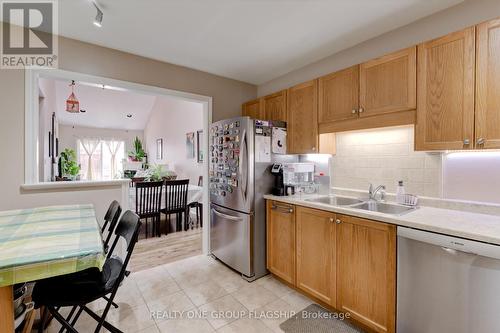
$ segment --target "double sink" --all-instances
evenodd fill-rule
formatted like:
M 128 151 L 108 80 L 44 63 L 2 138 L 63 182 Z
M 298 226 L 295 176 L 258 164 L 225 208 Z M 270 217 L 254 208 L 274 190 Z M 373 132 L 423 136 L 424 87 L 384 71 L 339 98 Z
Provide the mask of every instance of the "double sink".
M 305 201 L 318 203 L 330 205 L 335 206 L 342 206 L 362 210 L 382 213 L 392 215 L 403 215 L 415 210 L 415 207 L 411 207 L 402 205 L 385 203 L 373 200 L 364 200 L 355 198 L 340 196 L 323 196 L 314 198 L 305 199 Z

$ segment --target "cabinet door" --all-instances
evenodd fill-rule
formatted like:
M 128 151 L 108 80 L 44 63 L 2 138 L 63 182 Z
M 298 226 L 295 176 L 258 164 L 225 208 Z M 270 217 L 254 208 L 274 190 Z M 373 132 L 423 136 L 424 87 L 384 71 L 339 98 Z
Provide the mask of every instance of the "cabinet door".
M 396 298 L 395 294 L 396 278 L 396 230 L 395 226 L 348 216 L 337 216 L 341 223 L 337 225 L 337 305 L 340 310 L 351 313 L 352 317 L 377 332 L 395 332 L 395 324 Z
M 476 82 L 475 127 L 475 148 L 500 148 L 500 19 L 488 21 L 477 26 L 477 43 Z
M 317 87 L 318 83 L 316 79 L 288 89 L 287 95 L 288 101 L 288 121 L 287 125 L 288 145 L 288 152 L 292 154 L 305 154 L 318 152 L 318 121 L 317 116 L 318 108 Z
M 329 212 L 301 207 L 297 207 L 296 217 L 297 225 L 297 282 L 296 286 L 307 293 L 335 307 L 336 303 L 336 232 L 335 214 Z
M 266 96 L 262 98 L 263 102 L 263 107 L 266 119 L 267 120 L 287 121 L 287 109 L 286 90 Z
M 265 119 L 265 118 L 262 106 L 262 101 L 261 99 L 257 99 L 244 103 L 242 106 L 242 114 L 243 116 L 247 116 L 253 119 Z
M 319 79 L 319 123 L 325 123 L 358 118 L 357 112 L 359 105 L 359 66 L 353 66 L 353 67 L 330 74 Z
M 372 116 L 374 115 L 416 109 L 416 46 L 387 55 L 367 62 L 360 65 L 360 107 L 359 111 L 360 117 Z
M 267 267 L 269 271 L 291 284 L 295 284 L 295 215 L 294 206 L 272 201 L 267 201 Z
M 475 64 L 475 31 L 473 27 L 418 45 L 418 101 L 415 145 L 417 150 L 469 149 L 473 147 L 474 133 L 474 94 Z

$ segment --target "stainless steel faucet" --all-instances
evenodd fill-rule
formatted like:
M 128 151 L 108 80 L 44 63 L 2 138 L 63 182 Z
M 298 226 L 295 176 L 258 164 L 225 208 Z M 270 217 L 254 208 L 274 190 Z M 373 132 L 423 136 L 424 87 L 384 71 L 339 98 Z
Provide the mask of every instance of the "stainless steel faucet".
M 369 199 L 372 200 L 379 201 L 383 201 L 385 200 L 386 186 L 384 185 L 380 185 L 374 189 L 373 188 L 373 184 L 370 183 L 369 188 Z M 376 196 L 380 191 L 380 200 L 377 200 Z

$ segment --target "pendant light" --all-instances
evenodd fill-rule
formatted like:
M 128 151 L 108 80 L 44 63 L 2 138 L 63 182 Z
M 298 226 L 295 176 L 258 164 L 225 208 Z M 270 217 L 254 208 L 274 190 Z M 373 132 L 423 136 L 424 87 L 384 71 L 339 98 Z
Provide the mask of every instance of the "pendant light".
M 74 93 L 75 82 L 73 79 L 71 83 L 69 86 L 70 86 L 72 91 L 66 102 L 66 111 L 72 113 L 80 113 L 79 102 Z

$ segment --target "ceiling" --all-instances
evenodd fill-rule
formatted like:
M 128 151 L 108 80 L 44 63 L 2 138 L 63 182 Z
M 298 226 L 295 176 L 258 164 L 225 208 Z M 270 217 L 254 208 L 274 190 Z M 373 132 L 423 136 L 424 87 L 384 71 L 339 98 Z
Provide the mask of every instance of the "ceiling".
M 330 55 L 463 1 L 459 0 L 146 0 L 97 0 L 104 13 L 103 26 L 99 29 L 92 24 L 96 11 L 90 0 L 59 1 L 59 33 L 64 36 L 203 71 L 255 84 L 261 84 Z
M 85 85 L 77 82 L 75 90 L 75 94 L 80 103 L 80 109 L 86 110 L 86 112 L 76 114 L 65 112 L 66 101 L 70 94 L 71 90 L 69 86 L 69 81 L 54 80 L 56 112 L 59 123 L 65 125 L 99 128 L 134 130 L 143 130 L 146 126 L 148 120 L 152 109 L 157 97 L 150 95 L 145 95 L 129 91 L 125 91 L 106 89 Z M 48 86 L 45 82 L 41 82 L 42 87 Z M 131 114 L 133 118 L 128 118 L 126 114 Z M 39 78 L 41 81 L 50 79 Z

